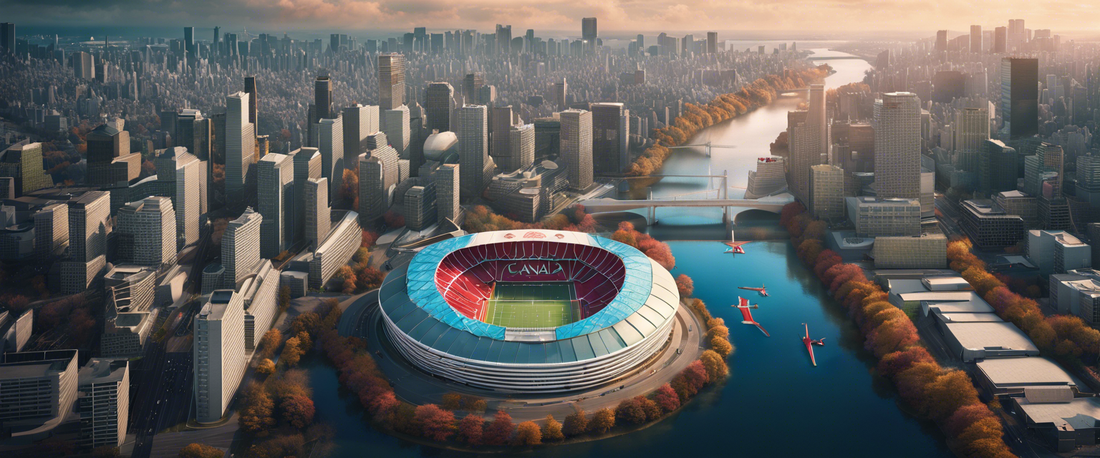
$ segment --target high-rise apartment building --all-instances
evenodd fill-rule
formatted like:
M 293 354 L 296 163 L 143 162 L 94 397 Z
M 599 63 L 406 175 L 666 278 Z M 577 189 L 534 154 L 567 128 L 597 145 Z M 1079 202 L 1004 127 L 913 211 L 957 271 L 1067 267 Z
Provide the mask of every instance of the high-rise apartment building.
M 463 82 L 463 91 L 464 103 L 460 103 L 459 105 L 464 105 L 475 104 L 478 99 L 479 93 L 484 83 L 483 75 L 479 73 L 470 73 L 465 75 Z M 454 128 L 452 124 L 452 131 Z
M 89 191 L 80 197 L 68 201 L 69 215 L 70 255 L 74 261 L 87 262 L 99 256 L 106 254 L 108 230 L 108 219 L 110 215 L 110 198 L 108 192 L 100 191 Z
M 177 243 L 176 235 L 177 221 L 170 197 L 155 196 L 128 203 L 118 210 L 117 221 L 118 256 L 123 262 L 130 264 L 157 267 L 176 263 Z
M 500 167 L 504 170 L 518 170 L 530 166 L 534 161 L 535 139 L 535 133 L 533 124 L 523 124 L 509 127 L 509 142 L 510 152 L 509 157 L 512 164 L 506 167 Z
M 343 141 L 344 151 L 343 155 L 345 168 L 351 168 L 365 148 L 365 141 L 368 136 L 380 130 L 380 112 L 378 106 L 367 106 L 356 104 L 342 109 L 343 125 Z
M 560 113 L 561 125 L 560 141 L 561 159 L 567 169 L 567 177 L 572 188 L 583 190 L 592 185 L 593 179 L 592 138 L 592 113 L 586 110 L 570 109 Z
M 461 197 L 464 201 L 480 195 L 490 179 L 494 165 L 488 153 L 488 112 L 487 107 L 480 105 L 466 105 L 456 110 L 456 120 L 458 129 L 456 133 L 458 140 L 457 146 L 461 165 L 460 169 L 461 177 L 460 181 Z
M 315 249 L 323 242 L 329 231 L 331 224 L 330 208 L 328 204 L 328 180 L 323 177 L 318 179 L 311 178 L 306 181 L 304 194 L 305 200 L 305 239 L 308 244 Z
M 436 194 L 434 185 L 430 183 L 426 186 L 413 186 L 406 193 L 404 197 L 404 213 L 406 220 L 406 226 L 411 230 L 420 231 L 435 223 L 437 217 L 436 198 Z
M 411 114 L 408 106 L 403 105 L 395 108 L 384 111 L 381 126 L 381 131 L 384 132 L 391 145 L 395 148 L 402 159 L 409 159 L 411 140 Z
M 405 59 L 403 55 L 394 53 L 380 54 L 378 58 L 379 96 L 380 110 L 391 110 L 405 104 Z
M 429 83 L 425 91 L 425 108 L 427 117 L 426 128 L 428 132 L 435 130 L 442 132 L 452 130 L 451 125 L 451 118 L 456 106 L 456 102 L 454 96 L 454 89 L 448 82 L 434 82 Z
M 238 92 L 228 96 L 226 100 L 227 106 L 226 119 L 225 184 L 226 202 L 236 205 L 241 205 L 248 201 L 245 191 L 245 185 L 248 174 L 255 160 L 255 135 L 254 124 L 248 122 L 249 94 L 242 92 Z
M 629 110 L 625 109 L 622 103 L 596 103 L 591 105 L 593 131 L 592 140 L 593 169 L 595 174 L 604 175 L 617 175 L 623 172 L 630 164 L 628 147 L 629 143 Z
M 215 290 L 194 319 L 194 354 L 193 358 L 194 374 L 194 392 L 196 408 L 196 420 L 201 423 L 211 423 L 219 421 L 226 412 L 243 377 L 247 364 L 247 357 L 245 352 L 243 296 L 230 289 Z
M 290 241 L 294 243 L 304 238 L 305 210 L 305 195 L 306 181 L 312 178 L 321 178 L 322 161 L 320 155 L 315 148 L 302 148 L 290 153 L 294 164 L 294 176 L 293 197 L 290 202 L 294 209 L 289 212 L 293 215 L 290 225 L 291 236 Z
M 260 262 L 260 235 L 263 217 L 249 206 L 237 219 L 229 222 L 222 238 L 221 251 L 221 259 L 224 269 L 223 288 L 235 289 L 237 282 L 251 274 Z
M 367 142 L 366 152 L 359 156 L 359 216 L 361 226 L 368 227 L 374 224 L 385 212 L 389 207 L 393 199 L 394 190 L 400 180 L 399 159 L 397 151 L 389 144 L 385 133 L 379 132 L 368 137 Z
M 290 246 L 290 215 L 294 177 L 294 166 L 292 157 L 277 153 L 270 153 L 259 160 L 257 174 L 257 209 L 262 217 L 261 230 L 261 244 L 260 255 L 264 258 L 274 258 Z
M 981 150 L 985 147 L 985 143 L 990 137 L 990 126 L 988 110 L 983 108 L 971 108 L 967 107 L 956 110 L 955 125 L 955 168 L 968 172 L 978 172 L 978 163 Z
M 1001 103 L 1000 110 L 1003 121 L 1003 132 L 1013 139 L 1033 136 L 1038 133 L 1038 59 L 1030 58 L 1011 58 L 1007 57 L 1002 59 L 1001 68 Z
M 167 196 L 171 198 L 177 221 L 177 229 L 178 249 L 197 242 L 199 237 L 201 217 L 208 211 L 207 162 L 199 159 L 180 146 L 161 151 L 154 162 L 158 171 L 158 182 L 162 182 Z
M 87 448 L 108 447 L 120 447 L 125 441 L 129 416 L 129 396 L 130 392 L 129 361 L 125 359 L 102 359 L 94 358 L 78 371 L 78 395 L 77 408 L 81 423 L 81 444 Z
M 69 225 L 68 206 L 63 203 L 55 203 L 43 207 L 34 213 L 34 235 L 36 257 L 41 260 L 47 259 L 59 253 L 69 239 Z
M 921 111 L 919 98 L 915 94 L 906 92 L 884 93 L 882 99 L 876 100 L 874 108 L 875 162 L 875 188 L 879 198 L 892 198 L 919 199 L 921 189 Z
M 328 195 L 329 199 L 338 197 L 343 180 L 344 160 L 345 149 L 343 143 L 343 118 L 321 119 L 317 125 L 318 139 L 317 147 L 322 159 L 322 176 L 328 179 L 329 188 Z
M 841 219 L 844 215 L 845 204 L 844 197 L 844 170 L 834 165 L 820 164 L 811 166 L 809 198 L 809 209 L 815 218 L 826 220 Z
M 436 198 L 437 220 L 442 222 L 445 218 L 456 221 L 461 210 L 459 206 L 460 185 L 459 180 L 459 164 L 442 164 L 431 177 L 436 189 Z

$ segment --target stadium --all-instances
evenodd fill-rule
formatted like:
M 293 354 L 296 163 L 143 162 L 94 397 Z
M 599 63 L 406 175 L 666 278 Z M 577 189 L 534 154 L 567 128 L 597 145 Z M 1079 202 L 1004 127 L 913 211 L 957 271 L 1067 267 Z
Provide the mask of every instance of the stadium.
M 668 341 L 679 305 L 678 291 L 670 273 L 633 247 L 605 238 L 580 233 L 545 230 L 520 230 L 479 233 L 448 239 L 423 248 L 409 262 L 394 269 L 386 277 L 378 293 L 386 340 L 410 363 L 429 374 L 480 389 L 536 394 L 573 392 L 601 387 L 640 370 Z

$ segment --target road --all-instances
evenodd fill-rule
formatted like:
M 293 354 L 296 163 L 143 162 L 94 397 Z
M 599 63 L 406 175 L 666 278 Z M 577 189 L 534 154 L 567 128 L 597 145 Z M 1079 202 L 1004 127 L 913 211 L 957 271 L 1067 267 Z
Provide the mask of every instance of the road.
M 537 398 L 521 395 L 491 397 L 486 392 L 433 377 L 408 364 L 382 337 L 382 319 L 377 302 L 377 291 L 372 291 L 350 301 L 338 327 L 342 335 L 354 335 L 364 338 L 372 355 L 393 386 L 399 398 L 414 404 L 439 403 L 442 395 L 451 392 L 473 394 L 486 398 L 490 409 L 507 410 L 516 422 L 531 420 L 540 423 L 549 413 L 560 419 L 574 412 L 574 405 L 590 412 L 606 407 L 614 407 L 623 400 L 650 393 L 673 378 L 702 353 L 704 346 L 700 323 L 686 307 L 680 306 L 669 345 L 659 355 L 657 359 L 640 371 L 612 384 L 593 391 L 550 398 Z M 676 352 L 676 348 L 682 348 L 682 355 Z M 617 386 L 624 388 L 611 392 Z

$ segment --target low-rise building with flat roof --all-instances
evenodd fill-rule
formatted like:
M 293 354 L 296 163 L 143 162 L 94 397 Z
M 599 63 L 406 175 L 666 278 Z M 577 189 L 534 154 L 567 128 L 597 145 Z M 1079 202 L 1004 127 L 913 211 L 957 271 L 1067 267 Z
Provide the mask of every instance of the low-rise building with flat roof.
M 998 250 L 1018 243 L 1024 236 L 1025 224 L 1023 219 L 1018 215 L 1010 214 L 990 200 L 986 199 L 978 199 L 976 200 L 966 200 L 962 202 L 960 226 L 977 248 L 985 250 Z
M 1078 447 L 1096 445 L 1100 429 L 1100 397 L 1074 397 L 1070 388 L 1044 389 L 1027 388 L 1024 396 L 1012 398 L 1021 421 L 1027 428 L 1046 438 L 1051 446 L 1059 452 L 1068 452 Z
M 1076 388 L 1076 384 L 1072 377 L 1056 363 L 1044 357 L 1025 357 L 1021 358 L 1001 358 L 987 359 L 976 363 L 979 384 L 992 394 L 998 396 L 1008 395 L 1013 396 L 1024 395 L 1024 388 L 1034 388 L 1071 387 Z
M 946 331 L 943 336 L 953 356 L 960 358 L 964 362 L 970 362 L 981 359 L 1032 356 L 1039 356 L 1039 350 L 1027 336 L 1013 324 L 1004 322 L 977 322 L 973 323 L 947 323 L 944 327 Z

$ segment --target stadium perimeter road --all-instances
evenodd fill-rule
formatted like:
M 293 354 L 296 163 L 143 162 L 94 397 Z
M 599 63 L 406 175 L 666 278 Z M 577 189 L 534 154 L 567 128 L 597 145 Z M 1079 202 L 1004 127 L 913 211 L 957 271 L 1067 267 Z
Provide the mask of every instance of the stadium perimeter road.
M 395 389 L 398 398 L 414 404 L 439 403 L 443 394 L 454 392 L 476 395 L 487 399 L 489 410 L 506 410 L 516 422 L 530 421 L 541 422 L 549 413 L 559 420 L 574 412 L 576 406 L 590 412 L 607 407 L 614 408 L 620 402 L 635 396 L 648 394 L 671 380 L 688 365 L 697 359 L 705 348 L 700 323 L 687 306 L 679 307 L 670 343 L 659 355 L 657 359 L 642 370 L 614 384 L 592 391 L 565 396 L 553 395 L 546 397 L 501 393 L 497 395 L 433 377 L 410 365 L 383 337 L 381 312 L 377 302 L 377 289 L 356 298 L 347 306 L 338 326 L 341 335 L 362 337 L 367 341 L 368 349 Z

